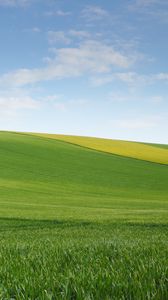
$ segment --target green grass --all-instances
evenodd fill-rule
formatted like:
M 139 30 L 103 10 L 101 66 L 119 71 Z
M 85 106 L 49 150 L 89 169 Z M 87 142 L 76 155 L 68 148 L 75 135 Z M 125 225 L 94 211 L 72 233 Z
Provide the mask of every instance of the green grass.
M 148 144 L 137 142 L 118 140 L 107 139 L 91 137 L 78 136 L 64 135 L 49 134 L 39 133 L 31 133 L 33 135 L 43 137 L 50 139 L 54 139 L 59 140 L 90 149 L 117 155 L 133 158 L 168 165 L 168 152 L 167 145 L 162 145 L 154 144 Z M 25 133 L 29 135 L 30 133 Z
M 168 260 L 167 239 L 168 220 L 167 216 L 168 204 L 168 166 L 104 153 L 69 144 L 65 142 L 47 138 L 14 133 L 0 132 L 0 139 L 0 284 L 0 299 L 32 299 L 131 299 L 168 299 Z

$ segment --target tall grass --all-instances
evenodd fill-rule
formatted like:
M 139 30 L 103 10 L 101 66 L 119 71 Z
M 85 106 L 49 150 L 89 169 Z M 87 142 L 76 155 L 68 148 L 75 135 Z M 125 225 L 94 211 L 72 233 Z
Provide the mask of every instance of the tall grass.
M 146 224 L 130 224 L 126 223 L 123 225 L 119 223 L 109 224 L 90 223 L 73 221 L 68 223 L 64 222 L 20 220 L 2 220 L 0 238 L 1 238 L 0 259 L 0 299 L 40 299 L 118 299 L 153 299 L 164 300 L 168 298 L 168 267 L 168 251 L 166 245 L 167 226 Z

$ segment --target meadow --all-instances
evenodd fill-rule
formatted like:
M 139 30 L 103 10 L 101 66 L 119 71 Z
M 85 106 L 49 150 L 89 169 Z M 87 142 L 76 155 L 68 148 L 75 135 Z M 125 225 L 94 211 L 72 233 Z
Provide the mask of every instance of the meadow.
M 85 299 L 89 300 L 100 299 L 106 300 L 113 299 L 154 299 L 163 300 L 168 299 L 168 231 L 168 168 L 167 164 L 168 150 L 167 145 L 143 145 L 139 143 L 134 143 L 133 148 L 137 146 L 138 150 L 133 152 L 134 156 L 130 157 L 121 153 L 114 153 L 95 147 L 95 139 L 90 146 L 74 142 L 42 135 L 37 135 L 9 132 L 0 132 L 0 281 L 0 299 L 34 300 L 53 299 Z M 153 161 L 148 161 L 149 153 L 144 157 L 142 146 L 153 151 Z

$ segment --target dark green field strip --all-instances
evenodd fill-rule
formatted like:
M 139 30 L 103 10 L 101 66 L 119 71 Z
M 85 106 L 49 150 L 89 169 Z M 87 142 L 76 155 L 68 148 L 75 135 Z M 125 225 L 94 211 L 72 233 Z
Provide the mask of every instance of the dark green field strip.
M 149 143 L 144 143 L 147 145 L 156 147 L 164 149 L 168 149 L 168 145 L 167 144 L 163 144 Z

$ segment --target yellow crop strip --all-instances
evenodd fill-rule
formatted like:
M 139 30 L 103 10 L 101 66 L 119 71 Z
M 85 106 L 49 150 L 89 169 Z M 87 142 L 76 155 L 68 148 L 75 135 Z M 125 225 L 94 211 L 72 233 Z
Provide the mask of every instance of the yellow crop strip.
M 55 139 L 70 143 L 81 146 L 89 148 L 95 150 L 104 152 L 123 156 L 153 162 L 163 164 L 168 164 L 168 149 L 164 149 L 157 147 L 136 142 L 124 141 L 99 138 L 87 137 L 65 135 L 49 134 L 36 133 L 32 135 L 34 135 L 42 137 L 47 138 Z

